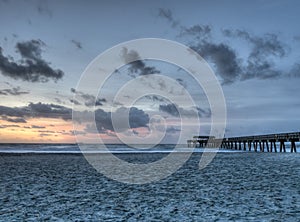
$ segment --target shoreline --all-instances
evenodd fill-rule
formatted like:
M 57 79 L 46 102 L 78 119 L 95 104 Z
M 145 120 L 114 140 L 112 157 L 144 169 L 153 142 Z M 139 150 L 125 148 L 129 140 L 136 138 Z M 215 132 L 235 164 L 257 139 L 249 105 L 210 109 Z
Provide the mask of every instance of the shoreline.
M 171 153 L 171 152 L 180 154 L 181 153 L 186 153 L 188 152 L 186 151 L 143 151 L 139 152 L 133 151 L 116 151 L 108 152 L 110 151 L 104 152 L 79 152 L 81 151 L 76 152 L 70 151 L 71 152 L 61 151 L 62 152 L 55 151 L 51 152 L 47 151 L 36 151 L 38 152 L 30 151 L 20 151 L 22 152 L 16 151 L 17 152 L 11 151 L 0 151 L 0 155 L 17 155 L 15 156 L 22 155 L 82 155 L 97 154 L 101 154 L 105 155 L 110 154 L 119 154 L 117 155 L 124 154 L 153 154 L 166 154 Z M 249 151 L 229 150 L 218 150 L 216 151 L 191 151 L 187 153 L 190 153 L 219 153 L 225 154 L 240 153 L 244 153 L 246 154 L 253 153 L 259 154 L 257 153 L 265 154 L 263 153 L 278 154 L 283 154 L 285 153 L 276 152 L 278 153 L 272 152 L 273 153 L 267 152 L 257 152 Z M 290 152 L 286 152 L 285 154 L 290 154 Z M 294 153 L 293 155 L 297 154 L 298 153 Z

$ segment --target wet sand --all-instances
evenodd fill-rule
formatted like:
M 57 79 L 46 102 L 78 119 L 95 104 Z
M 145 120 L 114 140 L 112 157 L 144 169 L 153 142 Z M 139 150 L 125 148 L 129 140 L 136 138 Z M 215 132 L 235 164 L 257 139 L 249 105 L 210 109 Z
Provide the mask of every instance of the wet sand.
M 201 154 L 194 154 L 189 161 L 179 170 L 169 177 L 158 182 L 142 185 L 130 185 L 111 180 L 100 174 L 90 166 L 81 154 L 0 154 L 0 190 L 0 221 L 22 220 L 33 221 L 39 220 L 64 221 L 86 221 L 105 220 L 118 221 L 122 220 L 135 221 L 147 220 L 156 221 L 192 221 L 226 221 L 230 220 L 241 221 L 299 221 L 300 215 L 300 154 L 250 153 L 219 153 L 210 165 L 202 171 L 198 170 L 198 164 Z M 122 158 L 131 161 L 138 159 L 138 162 L 147 162 L 161 158 L 160 154 L 121 154 Z

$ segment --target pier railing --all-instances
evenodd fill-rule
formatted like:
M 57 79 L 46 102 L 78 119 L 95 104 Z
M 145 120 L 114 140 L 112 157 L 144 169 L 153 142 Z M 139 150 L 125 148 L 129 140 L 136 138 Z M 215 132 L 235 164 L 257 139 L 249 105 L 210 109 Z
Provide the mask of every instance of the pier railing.
M 279 145 L 279 152 L 286 152 L 286 143 L 290 142 L 291 146 L 291 152 L 297 152 L 296 142 L 300 142 L 300 132 L 292 132 L 290 133 L 283 133 L 273 134 L 259 135 L 247 136 L 235 137 L 231 137 L 220 139 L 214 137 L 202 136 L 194 136 L 193 139 L 187 141 L 189 147 L 215 147 L 216 144 L 221 144 L 221 148 L 226 149 L 232 149 L 239 150 L 250 151 L 254 150 L 256 152 L 258 151 L 263 152 L 267 151 L 268 152 L 277 152 L 277 145 Z

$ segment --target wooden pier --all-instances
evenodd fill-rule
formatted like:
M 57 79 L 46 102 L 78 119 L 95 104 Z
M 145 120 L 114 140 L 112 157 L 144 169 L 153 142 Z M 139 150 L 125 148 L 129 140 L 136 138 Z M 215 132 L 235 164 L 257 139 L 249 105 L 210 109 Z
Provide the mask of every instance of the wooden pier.
M 194 136 L 192 140 L 187 140 L 188 147 L 215 147 L 219 146 L 224 149 L 241 150 L 247 151 L 264 152 L 286 152 L 286 143 L 290 143 L 291 147 L 290 152 L 297 152 L 296 142 L 300 142 L 300 132 L 293 132 L 291 133 L 284 133 L 274 134 L 260 135 L 248 136 L 236 137 L 232 137 L 220 139 L 214 137 L 202 136 Z M 277 145 L 280 147 L 277 150 Z

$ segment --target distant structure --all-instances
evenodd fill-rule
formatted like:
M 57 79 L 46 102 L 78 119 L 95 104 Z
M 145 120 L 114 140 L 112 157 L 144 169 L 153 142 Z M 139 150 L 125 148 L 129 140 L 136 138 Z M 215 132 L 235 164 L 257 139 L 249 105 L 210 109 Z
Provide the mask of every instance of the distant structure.
M 294 132 L 290 133 L 284 133 L 274 134 L 260 135 L 250 136 L 236 137 L 232 137 L 220 139 L 214 137 L 202 136 L 194 136 L 192 140 L 187 140 L 188 147 L 216 147 L 216 144 L 221 144 L 221 148 L 226 149 L 242 150 L 247 151 L 251 151 L 253 146 L 254 152 L 278 152 L 276 144 L 279 144 L 279 152 L 286 152 L 286 144 L 284 143 L 290 142 L 291 146 L 291 152 L 297 152 L 296 143 L 300 141 L 300 132 Z

